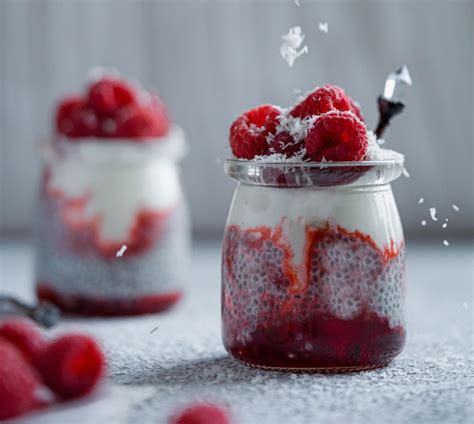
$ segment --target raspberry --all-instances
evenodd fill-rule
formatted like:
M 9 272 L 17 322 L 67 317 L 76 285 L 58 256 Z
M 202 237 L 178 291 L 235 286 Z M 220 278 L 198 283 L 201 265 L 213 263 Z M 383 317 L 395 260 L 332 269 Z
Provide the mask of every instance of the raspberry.
M 65 135 L 71 138 L 92 137 L 98 135 L 98 119 L 94 111 L 88 107 L 80 97 L 76 96 L 68 97 L 58 106 L 56 116 L 56 126 L 58 133 Z
M 278 123 L 277 118 L 281 113 L 279 109 L 271 105 L 263 105 L 246 112 L 233 122 L 230 129 L 230 143 L 232 151 L 235 157 L 243 159 L 252 159 L 258 155 L 264 155 L 269 153 L 268 144 L 266 140 L 267 135 L 274 132 Z
M 187 408 L 177 416 L 171 418 L 171 424 L 230 424 L 230 418 L 227 411 L 215 405 L 206 403 L 192 405 Z
M 352 113 L 335 111 L 328 113 L 318 118 L 315 124 L 309 133 L 306 142 L 307 155 L 314 161 L 320 162 L 324 158 L 329 161 L 358 161 L 364 158 L 367 148 L 368 142 L 367 131 L 364 124 Z
M 363 121 L 363 119 L 359 109 L 349 96 L 347 96 L 343 89 L 339 87 L 331 85 L 325 85 L 325 86 L 318 88 L 312 92 L 303 100 L 294 107 L 290 112 L 291 115 L 295 117 L 304 118 L 313 115 L 320 115 L 333 110 L 346 111 L 351 111 Z
M 96 386 L 103 374 L 105 366 L 105 361 L 104 356 L 98 344 L 90 336 L 79 334 L 69 334 L 60 337 L 50 344 L 43 353 L 40 369 L 45 383 L 55 392 L 64 399 L 76 398 L 84 395 L 90 392 Z
M 124 81 L 119 79 L 109 78 L 106 77 L 96 82 L 90 86 L 88 94 L 88 103 L 99 115 L 113 115 L 118 110 L 123 107 L 136 102 L 137 96 L 133 88 Z
M 131 105 L 118 112 L 116 121 L 117 123 L 116 137 L 134 138 L 160 137 L 167 134 L 169 130 L 170 124 L 166 109 L 159 99 L 154 98 L 152 102 L 144 105 L 136 104 Z
M 287 132 L 283 132 L 276 135 L 273 139 L 270 144 L 270 153 L 278 153 L 286 155 L 287 158 L 295 156 L 304 146 L 304 144 L 300 142 L 295 142 L 294 138 Z
M 24 356 L 19 349 L 1 337 L 0 338 L 0 420 L 11 418 L 24 413 L 33 408 L 36 404 L 35 390 L 39 387 L 40 383 L 35 370 L 26 360 Z
M 9 319 L 0 323 L 0 337 L 2 337 L 10 342 L 18 348 L 33 365 L 38 365 L 42 352 L 46 347 L 47 343 L 37 326 L 25 319 Z

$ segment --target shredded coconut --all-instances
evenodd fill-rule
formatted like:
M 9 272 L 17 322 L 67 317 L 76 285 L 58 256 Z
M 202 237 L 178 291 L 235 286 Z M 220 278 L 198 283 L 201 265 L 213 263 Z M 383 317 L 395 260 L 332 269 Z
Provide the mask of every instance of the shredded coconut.
M 275 162 L 296 163 L 303 162 L 306 154 L 306 149 L 303 147 L 300 151 L 288 158 L 285 154 L 279 153 L 274 153 L 267 155 L 263 155 L 255 156 L 254 160 L 260 162 Z
M 424 202 L 424 198 L 422 197 L 420 197 L 419 201 L 418 199 L 418 204 L 422 204 Z
M 283 132 L 288 132 L 292 136 L 296 143 L 298 143 L 305 139 L 313 126 L 317 119 L 315 115 L 307 117 L 303 119 L 295 117 L 285 113 L 279 116 L 279 124 L 276 130 L 276 134 L 279 134 Z
M 283 59 L 287 62 L 290 67 L 292 67 L 296 59 L 302 55 L 308 52 L 308 46 L 306 45 L 302 47 L 301 46 L 305 37 L 301 30 L 301 26 L 296 26 L 292 28 L 291 27 L 288 33 L 282 36 L 283 43 L 280 48 L 280 53 Z
M 300 5 L 300 0 L 294 0 L 294 3 L 297 4 L 295 5 L 299 7 Z
M 116 257 L 119 258 L 117 257 L 122 257 L 126 250 L 127 250 L 127 246 L 126 245 L 122 245 L 120 249 L 116 252 Z
M 114 120 L 109 118 L 109 119 L 104 120 L 103 124 L 102 125 L 102 129 L 105 133 L 109 134 L 113 134 L 115 133 L 117 129 L 117 125 L 115 121 Z
M 367 131 L 368 139 L 368 145 L 366 155 L 366 160 L 385 160 L 392 159 L 403 158 L 403 155 L 395 151 L 389 149 L 385 149 L 381 148 L 375 134 L 370 130 Z
M 460 210 L 458 206 L 454 204 L 452 204 L 452 208 L 457 212 Z
M 319 31 L 326 33 L 328 33 L 328 23 L 326 22 L 320 22 L 319 21 L 318 26 Z
M 429 209 L 429 211 L 431 218 L 433 221 L 437 221 L 439 219 L 436 216 L 436 209 L 437 208 L 433 207 Z
M 445 223 L 447 222 L 443 223 L 442 227 L 443 229 L 447 227 L 447 223 Z
M 426 220 L 422 220 L 421 223 L 422 226 L 426 226 L 427 223 Z
M 443 240 L 443 245 L 447 247 L 448 246 L 451 244 L 446 240 Z
M 407 178 L 410 178 L 410 175 L 407 169 L 404 167 L 402 173 L 403 171 L 403 175 Z

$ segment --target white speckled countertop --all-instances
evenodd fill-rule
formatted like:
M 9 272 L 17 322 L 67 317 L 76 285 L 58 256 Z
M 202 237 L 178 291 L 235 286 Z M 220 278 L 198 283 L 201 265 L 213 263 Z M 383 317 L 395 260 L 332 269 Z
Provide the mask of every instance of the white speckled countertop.
M 404 352 L 393 365 L 385 369 L 345 375 L 308 375 L 258 371 L 241 365 L 226 354 L 220 340 L 220 263 L 219 243 L 197 243 L 195 247 L 188 296 L 182 304 L 170 313 L 137 318 L 115 319 L 66 319 L 55 332 L 73 328 L 91 332 L 103 343 L 109 360 L 109 375 L 103 387 L 91 397 L 17 419 L 15 423 L 49 424 L 102 423 L 166 423 L 167 418 L 176 408 L 196 399 L 212 400 L 229 405 L 238 424 L 313 423 L 365 423 L 467 423 L 474 414 L 473 295 L 474 257 L 471 245 L 452 242 L 448 249 L 440 243 L 409 245 L 408 343 Z M 32 299 L 32 245 L 26 241 L 2 240 L 0 244 L 0 292 L 16 294 L 26 300 Z

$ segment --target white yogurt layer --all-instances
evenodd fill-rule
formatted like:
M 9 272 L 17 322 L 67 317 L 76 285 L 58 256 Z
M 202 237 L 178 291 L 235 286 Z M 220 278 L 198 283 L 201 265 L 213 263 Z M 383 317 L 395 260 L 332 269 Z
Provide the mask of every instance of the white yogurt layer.
M 181 191 L 176 161 L 184 154 L 185 148 L 184 135 L 181 129 L 174 127 L 169 135 L 159 140 L 141 142 L 103 139 L 99 141 L 91 139 L 68 141 L 58 141 L 62 146 L 53 150 L 50 145 L 46 153 L 46 163 L 51 171 L 47 184 L 47 191 L 58 192 L 70 200 L 88 195 L 87 206 L 72 218 L 81 221 L 101 217 L 101 240 L 105 242 L 119 242 L 126 239 L 133 224 L 137 213 L 142 210 L 164 211 L 174 207 L 180 199 Z
M 403 241 L 403 235 L 401 223 L 391 189 L 389 185 L 362 190 L 332 189 L 319 190 L 302 188 L 294 189 L 289 189 L 262 187 L 240 184 L 234 196 L 232 207 L 228 219 L 228 224 L 237 225 L 244 229 L 261 226 L 269 226 L 274 228 L 280 224 L 293 249 L 295 264 L 299 264 L 303 257 L 305 245 L 305 226 L 324 227 L 328 222 L 332 225 L 338 225 L 352 232 L 357 230 L 370 236 L 381 250 L 392 240 L 398 244 Z

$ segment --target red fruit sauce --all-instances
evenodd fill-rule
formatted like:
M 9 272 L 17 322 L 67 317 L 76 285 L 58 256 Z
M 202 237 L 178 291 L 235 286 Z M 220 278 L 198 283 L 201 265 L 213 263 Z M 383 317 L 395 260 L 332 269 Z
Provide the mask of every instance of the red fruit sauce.
M 36 289 L 37 297 L 41 300 L 45 300 L 55 304 L 63 311 L 70 314 L 97 316 L 118 316 L 137 315 L 162 312 L 170 308 L 182 298 L 182 291 L 177 291 L 161 294 L 151 295 L 132 298 L 117 299 L 105 298 L 94 298 L 89 296 L 62 294 L 52 289 L 48 283 L 38 282 Z
M 222 294 L 223 338 L 226 349 L 238 359 L 250 365 L 266 368 L 326 371 L 345 371 L 374 368 L 388 364 L 400 353 L 405 343 L 404 314 L 405 268 L 405 251 L 403 243 L 398 246 L 393 242 L 381 250 L 369 236 L 356 231 L 350 232 L 340 227 L 334 228 L 328 225 L 323 228 L 306 227 L 306 241 L 303 260 L 299 266 L 294 266 L 294 253 L 280 228 L 261 227 L 244 229 L 234 225 L 227 226 L 223 249 L 223 289 Z

